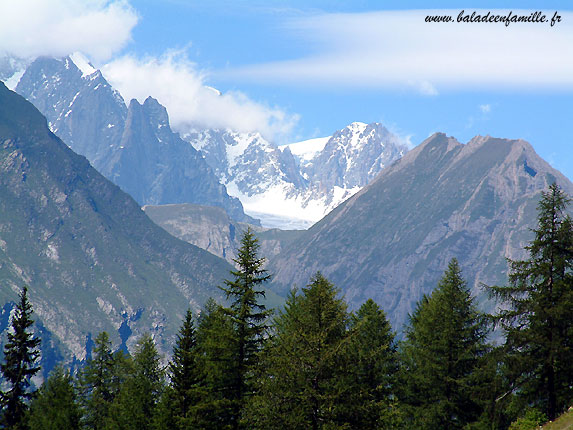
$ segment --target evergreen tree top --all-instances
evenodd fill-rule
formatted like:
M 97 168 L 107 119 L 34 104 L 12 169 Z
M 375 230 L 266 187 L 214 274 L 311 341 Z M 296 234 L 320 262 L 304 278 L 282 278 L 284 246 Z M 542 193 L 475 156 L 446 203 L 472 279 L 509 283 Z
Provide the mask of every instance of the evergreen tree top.
M 234 279 L 224 281 L 224 287 L 220 287 L 225 293 L 227 300 L 231 299 L 231 305 L 228 313 L 235 318 L 240 323 L 245 323 L 252 320 L 259 321 L 265 320 L 269 315 L 264 305 L 260 303 L 259 298 L 265 297 L 265 293 L 261 286 L 272 278 L 264 268 L 265 258 L 258 256 L 259 243 L 250 226 L 244 233 L 241 240 L 241 247 L 238 251 L 238 255 L 235 261 L 238 268 L 230 272 Z
M 28 289 L 24 286 L 19 297 L 19 302 L 17 303 L 11 325 L 12 330 L 7 333 L 8 342 L 5 344 L 4 349 L 5 362 L 0 367 L 4 376 L 9 383 L 29 387 L 29 379 L 40 370 L 40 366 L 35 365 L 40 355 L 38 348 L 42 340 L 34 337 L 28 330 L 34 323 L 32 306 L 28 299 L 27 295 Z
M 408 404 L 414 407 L 414 423 L 411 428 L 428 429 L 461 429 L 480 415 L 480 408 L 473 397 L 472 387 L 475 383 L 480 361 L 489 348 L 486 343 L 487 325 L 484 316 L 478 312 L 456 259 L 452 259 L 437 287 L 430 296 L 424 296 L 410 318 L 410 324 L 406 331 L 406 339 L 402 345 L 402 354 L 404 370 L 408 372 L 405 388 L 405 396 Z
M 263 267 L 265 263 L 266 259 L 258 256 L 260 245 L 253 230 L 248 226 L 241 239 L 241 246 L 238 251 L 237 257 L 233 260 L 239 269 L 231 272 L 234 276 L 242 279 L 244 283 L 251 282 L 256 284 L 260 284 L 269 280 L 271 277 Z M 225 285 L 229 285 L 229 281 L 227 281 Z
M 29 330 L 34 322 L 31 317 L 33 313 L 32 308 L 27 296 L 27 287 L 24 287 L 20 295 L 20 299 L 16 306 L 14 315 L 11 322 L 11 330 L 7 334 L 7 342 L 4 346 L 4 361 L 0 366 L 0 370 L 4 380 L 9 388 L 7 392 L 1 392 L 0 403 L 3 412 L 0 421 L 0 425 L 4 428 L 19 428 L 23 421 L 27 408 L 26 399 L 30 399 L 33 393 L 29 391 L 30 379 L 41 369 L 37 363 L 40 353 L 38 348 L 41 342 L 40 338 L 35 338 Z
M 406 330 L 407 337 L 418 336 L 427 331 L 427 335 L 432 337 L 436 335 L 436 330 L 444 337 L 448 335 L 461 337 L 468 336 L 472 339 L 472 342 L 484 340 L 487 332 L 485 317 L 479 313 L 466 281 L 462 276 L 458 260 L 454 257 L 449 263 L 447 268 L 437 287 L 430 296 L 424 296 L 418 303 L 414 312 L 410 317 L 410 323 Z
M 512 386 L 529 404 L 539 407 L 551 419 L 555 418 L 560 408 L 570 403 L 573 393 L 570 382 L 573 374 L 573 359 L 571 341 L 573 330 L 573 320 L 570 313 L 573 308 L 573 223 L 566 210 L 571 200 L 554 182 L 543 194 L 538 205 L 537 228 L 533 229 L 535 237 L 526 248 L 529 252 L 529 259 L 520 261 L 510 261 L 509 285 L 488 287 L 490 294 L 505 305 L 498 310 L 495 320 L 500 323 L 506 335 L 505 350 L 508 355 L 508 371 Z

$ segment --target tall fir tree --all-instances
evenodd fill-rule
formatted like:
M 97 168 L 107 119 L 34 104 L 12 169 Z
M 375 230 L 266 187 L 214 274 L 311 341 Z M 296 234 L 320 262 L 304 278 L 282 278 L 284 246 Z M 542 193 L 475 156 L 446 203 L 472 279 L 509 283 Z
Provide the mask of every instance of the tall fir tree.
M 384 312 L 373 300 L 369 298 L 350 319 L 349 339 L 346 351 L 349 371 L 343 380 L 350 388 L 350 396 L 345 402 L 348 409 L 345 413 L 352 417 L 352 429 L 385 429 L 396 428 L 400 421 L 400 412 L 397 406 L 396 389 L 398 369 L 398 357 L 393 332 Z
M 188 427 L 193 423 L 197 422 L 197 413 L 200 406 L 203 390 L 201 372 L 199 365 L 198 349 L 196 335 L 193 318 L 191 310 L 188 310 L 177 337 L 176 343 L 173 349 L 173 356 L 169 365 L 169 369 L 171 377 L 171 386 L 173 390 L 172 397 L 174 408 L 173 414 L 181 423 L 180 428 Z
M 33 310 L 27 296 L 27 287 L 24 287 L 20 295 L 11 324 L 11 330 L 7 333 L 8 340 L 4 347 L 4 362 L 0 365 L 0 369 L 8 390 L 1 393 L 1 409 L 0 423 L 4 428 L 17 429 L 28 428 L 25 420 L 27 408 L 27 402 L 32 396 L 30 389 L 30 379 L 41 369 L 37 363 L 40 353 L 38 348 L 42 339 L 34 337 L 30 330 L 34 322 L 32 318 Z
M 201 399 L 196 408 L 196 427 L 208 430 L 223 429 L 231 429 L 235 424 L 234 384 L 237 379 L 236 341 L 234 327 L 231 317 L 213 299 L 209 299 L 204 306 L 198 318 L 197 339 L 199 368 L 201 369 Z
M 338 290 L 318 272 L 308 286 L 302 289 L 302 295 L 291 292 L 284 309 L 275 320 L 275 331 L 262 356 L 262 371 L 258 379 L 259 387 L 257 396 L 251 401 L 249 411 L 250 425 L 255 428 L 272 429 L 279 428 L 304 429 L 352 428 L 340 408 L 349 406 L 343 404 L 349 388 L 344 377 L 349 367 L 345 353 L 347 337 L 346 328 L 348 320 L 347 306 L 342 299 L 337 298 Z
M 485 318 L 478 312 L 466 283 L 463 279 L 457 260 L 453 259 L 436 289 L 429 297 L 425 296 L 420 302 L 411 317 L 409 325 L 406 329 L 406 339 L 402 346 L 402 360 L 406 374 L 404 399 L 408 407 L 410 424 L 406 427 L 430 430 L 439 429 L 448 430 L 461 429 L 469 423 L 477 420 L 482 412 L 482 406 L 474 400 L 473 392 L 477 387 L 480 364 L 487 351 L 486 341 L 487 325 Z
M 56 367 L 50 374 L 48 378 L 40 388 L 31 403 L 29 415 L 29 424 L 30 430 L 80 430 L 81 411 L 77 399 L 73 379 L 68 372 L 61 367 Z
M 133 360 L 134 364 L 135 376 L 134 380 L 138 395 L 141 409 L 141 415 L 145 417 L 146 424 L 138 427 L 139 429 L 143 429 L 147 428 L 149 419 L 153 414 L 158 401 L 165 387 L 166 382 L 165 377 L 165 370 L 161 363 L 162 357 L 157 350 L 155 343 L 151 335 L 147 333 L 140 338 L 136 346 Z
M 83 410 L 83 424 L 86 428 L 96 430 L 102 430 L 105 428 L 109 414 L 109 410 L 121 384 L 118 380 L 116 369 L 117 362 L 114 358 L 111 348 L 111 343 L 109 336 L 106 332 L 102 332 L 95 338 L 95 346 L 92 355 L 92 359 L 88 361 L 87 365 L 79 375 L 80 399 Z
M 231 271 L 232 280 L 226 280 L 222 288 L 230 305 L 225 312 L 231 317 L 234 328 L 234 344 L 236 348 L 236 378 L 232 386 L 234 411 L 233 423 L 235 428 L 239 428 L 242 414 L 246 398 L 252 394 L 252 376 L 257 363 L 257 355 L 263 344 L 265 332 L 267 328 L 266 322 L 270 314 L 260 300 L 266 295 L 261 286 L 271 278 L 264 268 L 265 258 L 258 256 L 259 244 L 252 230 L 248 228 L 243 235 L 241 241 L 241 246 L 235 259 L 237 270 Z
M 490 293 L 503 303 L 496 317 L 506 335 L 506 352 L 505 367 L 517 396 L 523 399 L 523 404 L 537 407 L 552 420 L 573 401 L 573 320 L 572 316 L 573 304 L 573 223 L 566 210 L 571 199 L 554 183 L 544 192 L 538 206 L 537 228 L 533 230 L 535 237 L 526 248 L 529 252 L 529 259 L 522 261 L 510 261 L 509 285 L 489 287 Z
M 161 359 L 151 335 L 145 333 L 137 342 L 129 373 L 122 384 L 110 407 L 110 412 L 106 422 L 106 429 L 145 430 L 153 428 L 157 405 L 165 387 L 165 373 L 161 363 Z

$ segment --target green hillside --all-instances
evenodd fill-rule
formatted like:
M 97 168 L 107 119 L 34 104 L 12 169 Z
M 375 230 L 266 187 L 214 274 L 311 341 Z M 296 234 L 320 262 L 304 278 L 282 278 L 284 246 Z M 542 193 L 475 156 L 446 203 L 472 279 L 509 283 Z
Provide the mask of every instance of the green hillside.
M 220 297 L 218 286 L 231 268 L 228 263 L 203 250 L 175 238 L 151 222 L 133 199 L 93 169 L 85 158 L 74 153 L 49 130 L 45 119 L 32 105 L 0 83 L 0 304 L 14 301 L 23 285 L 30 285 L 29 294 L 37 319 L 52 335 L 52 342 L 67 359 L 84 359 L 88 340 L 104 329 L 109 332 L 114 344 L 130 348 L 135 338 L 149 330 L 163 351 L 169 351 L 178 325 L 188 307 L 197 310 L 209 296 Z

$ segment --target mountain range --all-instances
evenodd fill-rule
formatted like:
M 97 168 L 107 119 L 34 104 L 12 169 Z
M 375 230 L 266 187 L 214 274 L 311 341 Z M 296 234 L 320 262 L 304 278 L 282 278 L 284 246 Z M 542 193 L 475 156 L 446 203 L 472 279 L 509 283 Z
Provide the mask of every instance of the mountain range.
M 83 57 L 75 55 L 61 59 L 40 58 L 28 65 L 15 87 L 46 115 L 48 122 L 31 106 L 2 86 L 0 111 L 1 177 L 0 271 L 3 275 L 0 304 L 14 299 L 22 283 L 31 285 L 31 298 L 49 342 L 43 349 L 82 361 L 89 350 L 91 335 L 104 329 L 113 333 L 118 344 L 128 349 L 136 335 L 150 328 L 166 352 L 186 306 L 196 309 L 208 296 L 220 294 L 216 286 L 227 275 L 239 244 L 240 232 L 249 226 L 256 230 L 271 274 L 271 301 L 278 304 L 292 287 L 304 287 L 318 270 L 337 286 L 353 310 L 370 297 L 381 305 L 399 332 L 418 300 L 434 289 L 452 257 L 456 257 L 483 310 L 492 308 L 479 285 L 507 282 L 507 260 L 526 257 L 524 247 L 531 238 L 541 191 L 555 181 L 571 196 L 573 184 L 536 154 L 526 141 L 477 136 L 465 144 L 438 132 L 411 150 L 382 125 L 355 122 L 327 137 L 278 146 L 259 134 L 210 129 L 180 134 L 172 130 L 166 109 L 154 98 L 128 104 Z M 0 72 L 15 85 L 22 62 L 0 63 Z M 0 314 L 0 331 L 5 330 L 11 309 L 8 303 Z M 175 236 L 207 250 L 211 254 L 171 237 L 149 219 Z M 114 186 L 89 165 L 88 161 L 121 188 Z M 75 154 L 49 130 L 86 158 Z M 268 229 L 276 225 L 299 230 Z M 259 217 L 264 227 L 256 226 Z
M 406 153 L 408 149 L 400 140 L 379 123 L 367 124 L 355 122 L 327 137 L 280 146 L 267 141 L 258 133 L 239 133 L 230 131 L 210 130 L 187 134 L 183 137 L 204 154 L 207 162 L 232 195 L 240 199 L 248 213 L 262 220 L 263 224 L 268 227 L 291 228 L 307 228 L 325 215 L 343 201 L 361 189 L 386 166 Z
M 85 156 L 96 169 L 127 192 L 141 205 L 179 204 L 184 203 L 222 207 L 234 221 L 258 225 L 258 217 L 266 227 L 307 228 L 364 186 L 387 165 L 407 152 L 408 148 L 381 124 L 352 123 L 329 137 L 280 146 L 263 138 L 260 134 L 208 129 L 185 133 L 182 137 L 171 129 L 167 111 L 156 99 L 149 98 L 142 103 L 132 99 L 127 106 L 121 95 L 108 82 L 100 71 L 95 69 L 79 52 L 63 58 L 41 57 L 28 64 L 18 59 L 4 57 L 0 70 L 15 87 L 16 91 L 34 104 L 48 118 L 50 129 L 76 152 Z M 243 205 L 252 216 L 245 215 Z
M 353 309 L 372 297 L 388 314 L 394 326 L 400 330 L 419 299 L 432 291 L 453 257 L 459 260 L 465 278 L 484 309 L 491 308 L 492 303 L 487 302 L 480 285 L 507 282 L 507 258 L 518 259 L 526 257 L 524 247 L 532 237 L 531 228 L 535 227 L 536 208 L 541 192 L 556 181 L 569 195 L 573 195 L 573 183 L 537 155 L 529 143 L 524 141 L 478 136 L 465 144 L 438 132 L 386 168 L 370 183 L 282 249 L 279 254 L 270 258 L 269 269 L 273 275 L 274 290 L 283 294 L 294 286 L 303 287 L 316 271 L 320 271 L 339 288 Z
M 536 208 L 541 192 L 556 181 L 569 195 L 573 195 L 573 183 L 537 155 L 529 143 L 522 140 L 499 139 L 488 136 L 477 136 L 464 145 L 442 133 L 437 133 L 385 169 L 368 185 L 307 230 L 286 231 L 258 229 L 262 255 L 269 259 L 268 269 L 274 275 L 271 287 L 277 294 L 284 296 L 292 288 L 305 286 L 315 271 L 320 271 L 338 287 L 352 308 L 356 308 L 368 298 L 372 298 L 383 306 L 396 329 L 400 331 L 418 300 L 432 291 L 453 257 L 459 260 L 465 277 L 483 310 L 491 310 L 495 304 L 487 300 L 481 286 L 507 283 L 508 259 L 520 259 L 528 257 L 524 248 L 532 237 L 531 228 L 535 228 Z M 235 231 L 245 226 L 231 225 L 224 216 L 205 216 L 205 209 L 176 205 L 146 208 L 146 212 L 153 220 L 176 236 L 205 247 L 220 255 L 223 247 L 230 262 L 237 247 Z
M 96 171 L 85 157 L 76 154 L 49 130 L 46 120 L 35 107 L 0 83 L 0 303 L 5 304 L 0 321 L 2 332 L 6 327 L 14 301 L 24 285 L 29 285 L 29 295 L 39 327 L 47 332 L 42 349 L 45 359 L 66 357 L 69 361 L 85 359 L 91 347 L 91 339 L 101 331 L 108 331 L 116 345 L 129 349 L 141 333 L 150 332 L 163 352 L 169 352 L 176 332 L 188 307 L 196 311 L 208 297 L 221 297 L 219 286 L 232 268 L 227 262 L 199 248 L 174 238 L 151 221 L 132 198 Z
M 234 220 L 258 224 L 257 220 L 245 215 L 240 201 L 228 195 L 224 186 L 219 181 L 200 153 L 171 130 L 166 109 L 151 97 L 142 104 L 133 99 L 127 107 L 122 97 L 90 63 L 78 53 L 64 58 L 39 57 L 28 66 L 14 89 L 36 106 L 47 118 L 50 129 L 77 153 L 85 156 L 97 170 L 132 196 L 140 205 L 151 204 L 193 203 L 223 207 Z

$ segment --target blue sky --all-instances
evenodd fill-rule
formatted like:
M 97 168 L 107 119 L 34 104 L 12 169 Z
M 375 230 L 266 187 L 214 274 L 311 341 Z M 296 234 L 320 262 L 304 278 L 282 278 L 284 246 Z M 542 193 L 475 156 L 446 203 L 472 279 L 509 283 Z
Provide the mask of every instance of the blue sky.
M 207 81 L 222 91 L 241 90 L 257 101 L 278 106 L 290 113 L 300 115 L 291 137 L 295 140 L 327 135 L 353 121 L 371 122 L 380 121 L 415 145 L 435 131 L 443 131 L 463 142 L 478 134 L 529 140 L 540 155 L 573 179 L 573 88 L 544 88 L 539 86 L 511 88 L 495 87 L 475 88 L 468 86 L 440 89 L 437 95 L 422 94 L 414 89 L 345 86 L 339 84 L 321 85 L 314 82 L 259 82 L 232 76 L 221 76 L 225 70 L 246 66 L 302 58 L 322 49 L 321 42 L 309 40 L 291 23 L 303 17 L 337 13 L 359 13 L 379 11 L 382 3 L 385 9 L 426 9 L 429 3 L 418 1 L 403 2 L 357 1 L 272 1 L 268 2 L 244 1 L 214 1 L 206 2 L 145 0 L 136 4 L 142 20 L 133 32 L 134 44 L 141 54 L 159 55 L 167 48 L 187 48 L 190 59 L 212 74 Z M 551 6 L 534 2 L 482 2 L 473 6 L 482 9 L 518 8 L 526 11 L 567 12 L 567 2 L 555 2 Z M 474 10 L 458 2 L 443 2 L 431 4 L 435 9 Z M 559 29 L 545 25 L 541 30 L 548 33 Z M 563 55 L 573 56 L 573 43 Z M 555 25 L 571 26 L 573 22 L 562 22 Z M 167 23 L 170 30 L 162 30 Z M 509 26 L 507 33 L 515 30 Z M 461 27 L 457 31 L 462 32 L 466 29 Z M 430 25 L 420 22 L 418 26 Z
M 431 13 L 457 15 L 461 10 L 530 13 L 541 10 L 550 18 L 556 10 L 563 20 L 552 27 L 547 23 L 515 23 L 507 26 L 491 23 L 424 23 L 428 2 L 335 1 L 155 0 L 86 0 L 67 10 L 74 1 L 53 0 L 51 7 L 74 23 L 82 16 L 82 35 L 46 42 L 47 37 L 25 46 L 3 46 L 8 52 L 62 54 L 73 49 L 84 52 L 126 98 L 143 98 L 150 94 L 168 107 L 173 124 L 182 131 L 193 126 L 228 126 L 246 131 L 258 129 L 267 137 L 280 143 L 328 135 L 354 121 L 381 122 L 414 146 L 434 132 L 442 131 L 465 143 L 477 134 L 529 140 L 541 156 L 573 180 L 573 15 L 567 2 L 475 2 L 468 4 L 449 1 L 433 2 Z M 0 15 L 6 18 L 5 29 L 18 13 L 29 17 L 31 12 L 12 5 Z M 49 24 L 58 19 L 53 11 L 38 12 L 33 0 L 21 0 L 33 6 L 38 16 L 53 13 Z M 19 27 L 11 33 L 0 34 L 0 41 L 15 40 Z M 223 92 L 222 97 L 204 88 L 206 84 Z M 104 36 L 97 29 L 108 28 Z

